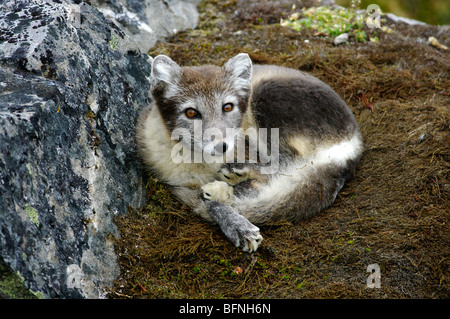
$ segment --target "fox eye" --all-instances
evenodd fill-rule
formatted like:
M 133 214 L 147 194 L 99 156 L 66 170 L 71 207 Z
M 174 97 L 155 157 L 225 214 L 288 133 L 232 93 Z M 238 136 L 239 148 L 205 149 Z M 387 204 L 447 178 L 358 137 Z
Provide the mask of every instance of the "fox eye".
M 226 112 L 230 112 L 232 109 L 233 111 L 234 105 L 231 103 L 227 103 L 223 105 L 223 111 Z
M 185 110 L 185 113 L 188 118 L 196 118 L 199 114 L 199 112 L 192 108 L 189 108 Z

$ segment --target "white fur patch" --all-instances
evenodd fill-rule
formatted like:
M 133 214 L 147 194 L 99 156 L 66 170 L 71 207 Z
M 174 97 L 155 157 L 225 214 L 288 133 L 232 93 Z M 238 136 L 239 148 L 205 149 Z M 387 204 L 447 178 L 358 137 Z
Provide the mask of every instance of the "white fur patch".
M 220 181 L 216 181 L 209 183 L 202 186 L 201 188 L 203 192 L 203 195 L 206 199 L 218 201 L 223 203 L 227 203 L 233 195 L 233 187 L 224 182 Z
M 323 149 L 319 149 L 317 153 L 312 159 L 314 165 L 322 165 L 329 164 L 333 163 L 339 165 L 345 165 L 346 161 L 352 159 L 357 158 L 362 151 L 362 147 L 363 147 L 361 139 L 359 135 L 355 135 L 352 139 L 343 141 L 339 143 Z
M 232 206 L 241 211 L 245 211 L 252 207 L 256 207 L 262 202 L 280 202 L 295 189 L 299 189 L 300 185 L 311 182 L 311 178 L 317 170 L 324 166 L 331 165 L 336 165 L 345 166 L 347 160 L 355 159 L 359 157 L 363 149 L 362 141 L 359 135 L 355 135 L 352 139 L 343 141 L 339 143 L 320 149 L 307 158 L 291 163 L 276 175 L 269 176 L 269 182 L 265 185 L 261 187 L 259 193 L 255 196 L 233 197 L 233 201 Z
M 220 169 L 221 164 L 187 163 L 178 163 L 171 157 L 173 148 L 177 143 L 172 141 L 159 112 L 156 106 L 150 112 L 145 122 L 138 132 L 138 136 L 141 144 L 144 161 L 159 172 L 160 176 L 167 184 L 175 186 L 200 186 L 216 179 L 218 170 Z

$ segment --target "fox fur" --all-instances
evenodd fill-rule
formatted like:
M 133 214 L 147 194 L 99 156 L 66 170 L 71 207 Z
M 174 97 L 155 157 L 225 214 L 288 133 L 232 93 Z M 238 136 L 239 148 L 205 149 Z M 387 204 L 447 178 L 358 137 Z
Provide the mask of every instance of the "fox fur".
M 170 186 L 175 196 L 205 219 L 217 223 L 227 238 L 236 246 L 248 252 L 256 251 L 262 240 L 258 226 L 285 219 L 294 222 L 313 216 L 332 204 L 343 185 L 352 175 L 362 155 L 363 143 L 354 115 L 339 95 L 323 82 L 309 74 L 285 67 L 270 65 L 254 65 L 247 54 L 241 53 L 227 61 L 222 67 L 209 65 L 190 67 L 181 67 L 167 56 L 159 55 L 153 59 L 151 76 L 153 103 L 143 110 L 138 120 L 136 131 L 138 152 L 149 173 Z M 246 145 L 245 157 L 237 156 L 233 162 L 223 161 L 204 161 L 201 153 L 210 154 L 222 159 L 229 155 L 235 155 L 238 145 Z M 277 164 L 276 170 L 264 173 L 270 164 L 263 160 L 259 149 L 263 146 L 271 150 L 272 162 Z M 258 145 L 257 158 L 251 162 L 248 157 L 249 145 Z M 186 161 L 174 161 L 174 150 L 182 148 Z M 261 139 L 261 128 L 267 129 L 266 139 Z M 251 136 L 244 133 L 249 131 L 258 132 Z M 216 133 L 208 135 L 209 130 Z

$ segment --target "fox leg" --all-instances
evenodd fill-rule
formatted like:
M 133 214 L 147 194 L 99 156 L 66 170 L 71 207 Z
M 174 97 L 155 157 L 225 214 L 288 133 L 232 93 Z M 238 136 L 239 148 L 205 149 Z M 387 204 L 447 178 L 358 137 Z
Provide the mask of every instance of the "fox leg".
M 251 223 L 243 216 L 234 210 L 231 206 L 226 204 L 230 202 L 233 195 L 233 187 L 222 181 L 216 181 L 202 186 L 203 196 L 207 211 L 212 218 L 219 226 L 227 238 L 237 247 L 241 247 L 246 252 L 255 252 L 262 240 L 262 237 L 259 232 L 259 228 Z
M 205 203 L 208 211 L 211 216 L 217 223 L 227 238 L 237 247 L 241 247 L 243 251 L 250 253 L 256 251 L 262 241 L 263 237 L 260 235 L 259 228 L 251 223 L 243 216 L 238 213 L 230 206 L 217 201 L 211 200 L 213 201 L 206 200 Z

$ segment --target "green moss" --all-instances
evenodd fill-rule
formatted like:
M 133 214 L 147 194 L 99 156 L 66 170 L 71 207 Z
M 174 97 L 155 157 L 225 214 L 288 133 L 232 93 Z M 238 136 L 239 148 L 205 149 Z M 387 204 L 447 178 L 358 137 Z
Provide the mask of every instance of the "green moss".
M 31 292 L 36 298 L 40 299 L 44 299 L 44 296 L 42 292 L 38 291 L 37 292 L 31 291 Z
M 108 43 L 112 50 L 117 50 L 119 48 L 118 45 L 118 38 L 114 35 L 112 35 L 111 39 Z
M 359 42 L 365 42 L 367 40 L 367 36 L 365 32 L 366 31 L 361 30 L 357 30 L 354 34 L 355 36 L 355 40 Z
M 307 8 L 303 8 L 301 12 L 296 12 L 292 14 L 286 19 L 281 21 L 281 25 L 284 26 L 289 27 L 299 32 L 303 29 L 309 29 L 313 30 L 315 35 L 327 36 L 332 37 L 336 37 L 344 33 L 353 34 L 356 42 L 363 42 L 368 41 L 369 37 L 363 29 L 365 21 L 366 15 L 357 11 L 357 6 L 355 4 L 349 8 L 331 8 L 324 6 Z M 379 38 L 375 36 L 369 38 L 372 42 L 378 42 Z M 386 28 L 382 28 L 381 31 L 390 31 Z
M 314 7 L 302 10 L 302 14 L 298 13 L 294 13 L 286 20 L 282 21 L 281 25 L 290 27 L 297 31 L 303 28 L 310 28 L 314 30 L 319 34 L 323 34 L 335 37 L 343 33 L 349 32 L 353 30 L 359 30 L 362 28 L 364 21 L 364 16 L 356 13 L 356 11 L 350 9 L 338 8 L 333 9 L 323 6 L 321 7 Z
M 31 174 L 32 176 L 32 170 L 31 165 L 32 164 L 28 163 L 26 165 L 27 170 L 30 176 Z
M 36 210 L 28 204 L 25 205 L 25 210 L 32 223 L 39 227 L 40 223 L 39 222 L 38 214 Z
M 28 289 L 24 285 L 24 279 L 19 272 L 15 273 L 7 266 L 0 260 L 0 298 L 21 299 L 30 299 L 43 298 L 43 294 L 41 292 L 35 293 Z
M 296 286 L 297 289 L 302 289 L 311 284 L 309 281 L 303 280 L 305 281 L 303 281 Z

